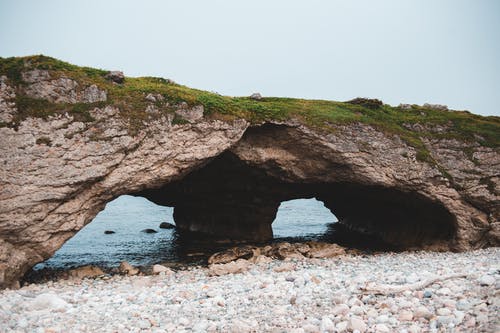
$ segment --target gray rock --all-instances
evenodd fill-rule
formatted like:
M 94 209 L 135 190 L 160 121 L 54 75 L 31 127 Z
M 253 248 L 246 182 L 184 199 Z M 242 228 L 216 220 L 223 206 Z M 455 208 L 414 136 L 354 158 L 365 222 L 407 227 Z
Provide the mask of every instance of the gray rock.
M 439 104 L 432 104 L 426 103 L 422 106 L 425 108 L 436 110 L 443 111 L 448 111 L 448 106 Z
M 250 95 L 250 98 L 254 100 L 261 100 L 262 98 L 261 94 L 259 93 L 254 93 Z
M 120 84 L 124 83 L 125 79 L 124 73 L 121 71 L 111 71 L 106 74 L 105 78 L 116 83 Z
M 479 284 L 483 286 L 487 286 L 494 285 L 495 283 L 495 279 L 493 276 L 489 275 L 482 275 L 478 280 Z
M 202 105 L 198 105 L 192 107 L 182 106 L 174 112 L 183 119 L 189 122 L 189 123 L 193 123 L 202 119 L 203 117 L 204 112 L 204 108 Z
M 81 96 L 80 101 L 86 103 L 93 103 L 107 100 L 107 95 L 106 91 L 99 89 L 95 84 L 88 87 L 83 91 Z
M 354 316 L 353 316 L 349 319 L 348 323 L 348 327 L 351 331 L 355 331 L 356 330 L 362 333 L 366 331 L 367 330 L 367 326 L 365 322 L 364 322 L 362 318 Z
M 28 309 L 33 310 L 39 310 L 60 311 L 64 311 L 70 308 L 72 306 L 54 293 L 45 293 L 39 295 L 27 305 Z

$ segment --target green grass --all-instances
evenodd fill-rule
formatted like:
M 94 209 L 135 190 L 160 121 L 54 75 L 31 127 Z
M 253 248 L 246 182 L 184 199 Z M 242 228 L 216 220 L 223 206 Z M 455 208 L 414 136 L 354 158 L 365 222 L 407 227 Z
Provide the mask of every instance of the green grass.
M 347 102 L 271 97 L 255 100 L 245 97 L 229 97 L 191 88 L 173 83 L 166 79 L 152 77 L 126 78 L 125 83 L 120 85 L 112 83 L 105 79 L 107 71 L 74 65 L 45 56 L 32 56 L 20 58 L 0 58 L 0 75 L 6 75 L 17 87 L 19 113 L 15 119 L 17 123 L 30 116 L 45 118 L 52 114 L 67 112 L 75 115 L 78 120 L 87 121 L 93 120 L 88 111 L 95 106 L 114 105 L 120 109 L 120 116 L 125 117 L 134 132 L 144 127 L 151 115 L 146 114 L 145 109 L 149 103 L 144 97 L 149 93 L 160 94 L 165 97 L 165 101 L 155 103 L 161 114 L 175 112 L 175 105 L 184 102 L 191 106 L 200 104 L 204 106 L 206 116 L 227 119 L 244 118 L 255 123 L 271 120 L 279 120 L 296 119 L 306 125 L 322 131 L 336 131 L 336 124 L 364 123 L 390 134 L 398 135 L 417 150 L 417 159 L 433 162 L 423 143 L 422 138 L 456 139 L 469 142 L 479 142 L 482 146 L 495 147 L 500 146 L 500 118 L 478 116 L 465 111 L 438 111 L 414 105 L 410 110 L 402 110 L 397 107 L 362 100 Z M 92 83 L 108 91 L 108 102 L 96 104 L 56 104 L 41 100 L 36 100 L 23 96 L 21 72 L 35 68 L 50 70 L 51 78 L 64 76 L 75 79 L 82 88 Z M 405 126 L 419 123 L 427 128 L 420 132 L 411 131 Z M 428 130 L 435 126 L 448 126 L 447 130 L 442 133 Z

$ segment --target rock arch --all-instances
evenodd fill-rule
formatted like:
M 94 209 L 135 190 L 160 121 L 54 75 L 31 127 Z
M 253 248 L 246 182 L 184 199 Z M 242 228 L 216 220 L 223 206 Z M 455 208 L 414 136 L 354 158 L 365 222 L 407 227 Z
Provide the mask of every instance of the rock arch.
M 463 126 L 455 130 L 469 131 L 465 137 L 446 134 L 453 126 L 426 123 L 425 112 L 447 119 L 443 115 L 418 107 L 411 116 L 419 121 L 396 124 L 393 113 L 406 111 L 388 106 L 330 102 L 276 99 L 270 107 L 265 107 L 268 100 L 235 99 L 193 90 L 162 79 L 152 78 L 128 79 L 110 82 L 104 71 L 76 67 L 42 56 L 25 59 L 0 59 L 4 72 L 0 72 L 0 288 L 16 286 L 19 278 L 32 266 L 50 257 L 60 246 L 94 218 L 107 202 L 123 194 L 142 195 L 156 202 L 174 206 L 176 223 L 185 230 L 209 232 L 228 237 L 261 240 L 272 237 L 271 224 L 281 201 L 296 198 L 317 197 L 349 228 L 377 233 L 386 240 L 410 247 L 462 250 L 500 244 L 500 204 L 499 195 L 500 156 L 497 146 L 498 121 L 465 114 L 455 120 L 474 122 L 475 126 L 486 123 L 482 133 L 490 137 L 488 145 Z M 387 114 L 391 126 L 399 126 L 399 131 L 382 130 L 378 125 Z M 309 107 L 307 112 L 279 113 L 284 106 L 295 108 Z M 335 117 L 321 118 L 321 112 L 348 118 L 335 123 Z M 418 138 L 418 144 L 401 136 L 412 132 Z M 318 104 L 329 106 L 316 114 L 310 113 Z M 31 68 L 39 65 L 52 71 Z

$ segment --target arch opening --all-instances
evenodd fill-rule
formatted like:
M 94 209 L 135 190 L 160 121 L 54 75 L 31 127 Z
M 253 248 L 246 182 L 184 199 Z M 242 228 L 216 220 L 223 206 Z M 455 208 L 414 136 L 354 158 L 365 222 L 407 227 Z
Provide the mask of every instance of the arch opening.
M 317 239 L 324 235 L 331 228 L 331 224 L 338 222 L 337 218 L 329 209 L 325 207 L 324 203 L 314 198 L 303 198 L 301 199 L 294 199 L 281 202 L 277 212 L 276 217 L 272 225 L 274 239 Z
M 320 239 L 356 247 L 372 247 L 398 249 L 417 247 L 435 242 L 452 240 L 456 232 L 456 221 L 443 205 L 415 192 L 406 192 L 400 189 L 355 183 L 328 183 L 286 182 L 268 174 L 265 170 L 247 165 L 231 152 L 225 152 L 197 170 L 176 181 L 123 196 L 108 204 L 106 210 L 71 239 L 50 259 L 37 267 L 48 267 L 59 260 L 66 261 L 67 266 L 82 264 L 117 265 L 122 261 L 145 265 L 194 254 L 198 248 L 202 257 L 207 255 L 207 250 L 214 252 L 237 242 L 251 242 L 256 243 L 294 236 L 319 236 L 316 227 L 324 229 Z M 130 222 L 139 223 L 129 230 L 120 215 L 110 217 L 119 202 L 124 210 L 134 207 L 122 200 L 138 200 L 142 202 L 135 209 Z M 152 235 L 140 233 L 142 229 L 158 229 L 159 223 L 175 221 L 176 230 Z M 107 246 L 114 238 L 118 241 L 113 254 L 107 253 L 100 259 L 85 262 L 80 259 L 91 253 L 94 258 L 99 257 L 99 249 Z M 292 207 L 293 227 L 279 224 L 291 202 L 295 204 L 308 202 L 310 207 Z M 309 217 L 317 213 L 319 219 L 309 225 L 304 217 Z M 105 223 L 108 218 L 119 223 L 112 226 Z M 116 234 L 104 235 L 105 229 L 113 230 Z M 153 218 L 144 219 L 143 214 L 152 214 Z M 203 245 L 191 240 L 207 240 Z M 105 243 L 97 244 L 100 238 Z

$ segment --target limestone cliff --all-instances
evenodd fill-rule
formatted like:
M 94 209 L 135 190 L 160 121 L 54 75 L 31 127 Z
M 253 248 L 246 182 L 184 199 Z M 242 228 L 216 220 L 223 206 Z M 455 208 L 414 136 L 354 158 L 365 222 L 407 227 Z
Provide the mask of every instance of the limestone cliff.
M 272 238 L 271 224 L 281 201 L 296 198 L 317 197 L 349 228 L 381 236 L 387 241 L 404 247 L 439 248 L 462 250 L 499 244 L 500 119 L 493 117 L 483 117 L 464 112 L 442 110 L 432 106 L 391 106 L 365 99 L 345 103 L 278 98 L 233 98 L 188 88 L 161 78 L 123 78 L 118 73 L 74 66 L 45 56 L 0 59 L 0 282 L 0 287 L 15 286 L 18 279 L 33 265 L 48 258 L 97 214 L 111 200 L 123 194 L 140 195 L 160 204 L 173 206 L 175 221 L 179 228 L 238 239 L 262 240 Z

